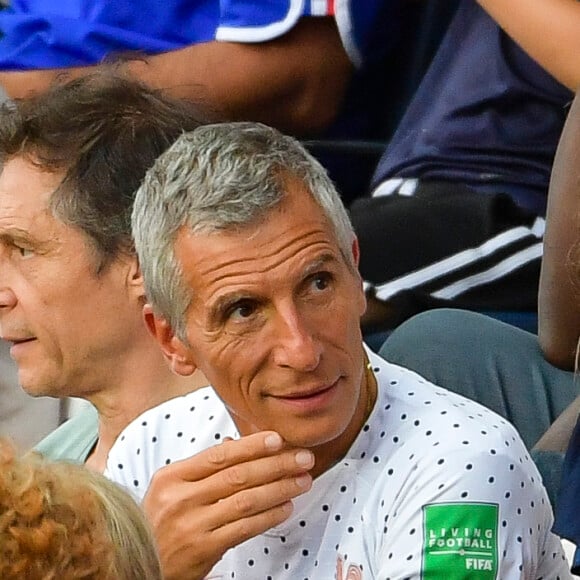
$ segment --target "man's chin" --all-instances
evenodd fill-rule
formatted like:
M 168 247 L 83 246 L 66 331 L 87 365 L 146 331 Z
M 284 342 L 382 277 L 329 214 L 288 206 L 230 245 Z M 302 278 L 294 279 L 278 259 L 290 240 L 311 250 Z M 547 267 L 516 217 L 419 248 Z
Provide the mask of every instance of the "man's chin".
M 31 377 L 29 373 L 18 371 L 18 382 L 23 391 L 28 395 L 35 398 L 40 397 L 58 397 L 62 396 L 56 388 L 52 387 L 45 382 L 40 380 L 38 376 Z

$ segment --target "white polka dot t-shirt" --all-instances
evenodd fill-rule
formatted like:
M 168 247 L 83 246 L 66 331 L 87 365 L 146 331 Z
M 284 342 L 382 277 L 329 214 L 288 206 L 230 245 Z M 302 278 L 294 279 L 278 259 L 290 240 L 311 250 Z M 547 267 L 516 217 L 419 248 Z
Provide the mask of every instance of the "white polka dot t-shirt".
M 514 428 L 502 418 L 478 404 L 429 383 L 411 371 L 389 364 L 369 351 L 369 357 L 379 385 L 378 398 L 370 417 L 344 459 L 316 480 L 311 491 L 295 500 L 294 514 L 283 524 L 228 551 L 207 578 L 261 580 L 420 580 L 562 580 L 571 578 L 560 540 L 550 532 L 553 515 L 539 474 Z M 182 459 L 220 442 L 224 436 L 238 437 L 235 427 L 214 391 L 209 387 L 165 403 L 149 411 L 128 426 L 110 452 L 107 474 L 142 498 L 154 471 L 171 462 Z

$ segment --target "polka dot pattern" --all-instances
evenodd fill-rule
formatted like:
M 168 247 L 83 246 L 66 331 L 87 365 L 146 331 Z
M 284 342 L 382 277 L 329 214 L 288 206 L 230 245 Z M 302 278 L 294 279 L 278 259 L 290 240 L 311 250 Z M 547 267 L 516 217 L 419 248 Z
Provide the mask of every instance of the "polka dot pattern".
M 389 580 L 420 579 L 426 542 L 425 510 L 432 506 L 461 504 L 493 506 L 498 512 L 497 531 L 498 578 L 503 580 L 571 578 L 561 545 L 551 532 L 552 514 L 540 476 L 515 430 L 508 422 L 482 406 L 433 385 L 411 371 L 390 364 L 368 352 L 379 384 L 379 395 L 374 410 L 344 459 L 314 481 L 311 491 L 295 500 L 293 516 L 281 525 L 228 551 L 209 576 L 253 580 L 316 580 L 356 578 Z M 154 472 L 160 467 L 199 452 L 226 437 L 238 437 L 236 429 L 213 390 L 206 388 L 170 401 L 144 414 L 126 429 L 111 451 L 106 474 L 142 497 Z
M 141 500 L 145 494 L 153 473 L 161 467 L 186 458 L 220 442 L 225 437 L 239 438 L 239 434 L 233 422 L 227 413 L 223 412 L 216 417 L 216 405 L 222 405 L 212 388 L 206 387 L 189 394 L 172 399 L 155 408 L 148 410 L 126 428 L 116 442 L 109 455 L 106 475 L 126 486 L 137 499 Z M 211 422 L 208 436 L 200 436 L 200 426 Z M 125 474 L 132 473 L 130 478 L 125 476 L 120 481 L 117 475 L 121 471 Z M 112 469 L 113 456 L 119 458 Z

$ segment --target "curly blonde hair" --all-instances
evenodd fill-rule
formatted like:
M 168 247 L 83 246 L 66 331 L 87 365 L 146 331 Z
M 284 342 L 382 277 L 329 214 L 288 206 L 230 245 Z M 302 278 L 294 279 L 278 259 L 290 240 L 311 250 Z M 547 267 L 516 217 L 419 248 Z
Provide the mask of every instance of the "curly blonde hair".
M 18 458 L 9 442 L 0 439 L 0 579 L 5 580 L 151 580 L 162 579 L 159 562 L 153 539 L 143 514 L 129 494 L 100 474 L 90 471 L 83 466 L 62 462 L 50 462 L 33 453 Z

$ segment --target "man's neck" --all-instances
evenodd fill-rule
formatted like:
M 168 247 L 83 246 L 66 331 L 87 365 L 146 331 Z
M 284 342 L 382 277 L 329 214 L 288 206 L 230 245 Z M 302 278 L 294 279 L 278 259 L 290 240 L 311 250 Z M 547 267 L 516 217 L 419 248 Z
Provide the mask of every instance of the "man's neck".
M 108 454 L 115 441 L 123 429 L 137 417 L 145 411 L 154 407 L 169 399 L 183 395 L 207 384 L 207 381 L 200 371 L 189 377 L 177 376 L 170 371 L 165 361 L 161 360 L 159 365 L 146 364 L 147 370 L 143 373 L 143 366 L 135 375 L 134 380 L 126 381 L 121 385 L 114 388 L 101 391 L 88 398 L 96 408 L 99 416 L 99 430 L 97 443 L 89 455 L 85 463 L 91 469 L 101 472 L 105 469 Z

